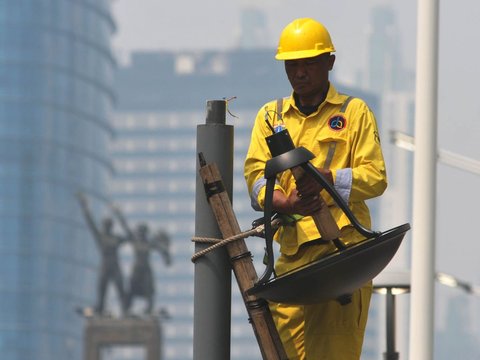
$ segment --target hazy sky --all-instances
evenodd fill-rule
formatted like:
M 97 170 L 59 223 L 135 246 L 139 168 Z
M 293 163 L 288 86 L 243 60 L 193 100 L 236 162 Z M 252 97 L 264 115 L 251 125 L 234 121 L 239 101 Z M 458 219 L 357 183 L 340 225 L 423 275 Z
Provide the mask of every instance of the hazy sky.
M 353 77 L 357 70 L 365 68 L 366 50 L 366 36 L 369 30 L 370 6 L 380 3 L 390 3 L 397 12 L 397 23 L 401 36 L 402 60 L 407 68 L 414 69 L 416 49 L 416 21 L 417 1 L 411 0 L 393 1 L 323 0 L 262 0 L 258 1 L 222 0 L 206 0 L 202 1 L 182 0 L 169 1 L 161 0 L 115 0 L 112 5 L 119 31 L 114 36 L 114 49 L 122 58 L 132 50 L 161 49 L 180 50 L 233 48 L 237 45 L 240 26 L 240 10 L 249 5 L 265 10 L 269 36 L 266 41 L 272 48 L 276 46 L 281 29 L 294 18 L 307 16 L 316 18 L 327 26 L 337 49 L 336 76 L 346 82 Z M 480 82 L 480 56 L 478 43 L 480 39 L 480 2 L 476 0 L 464 0 L 448 1 L 440 1 L 439 111 L 439 147 L 480 161 L 480 104 L 477 87 Z M 438 171 L 438 195 L 437 218 L 438 226 L 437 265 L 438 269 L 477 283 L 480 282 L 480 269 L 478 257 L 480 250 L 480 236 L 475 228 L 480 212 L 477 208 L 480 203 L 480 177 L 439 164 Z
M 330 31 L 337 50 L 338 58 L 337 67 L 345 67 L 345 71 L 353 72 L 365 63 L 365 35 L 368 31 L 369 7 L 364 4 L 375 4 L 389 1 L 371 0 L 364 1 L 346 0 L 325 1 L 311 0 L 263 0 L 259 1 L 233 0 L 228 1 L 218 0 L 208 0 L 200 1 L 182 0 L 170 1 L 167 6 L 163 0 L 116 0 L 113 7 L 118 25 L 118 31 L 114 40 L 115 49 L 122 55 L 133 49 L 173 49 L 177 50 L 234 48 L 238 43 L 240 31 L 240 13 L 243 8 L 252 7 L 265 10 L 268 36 L 265 40 L 266 46 L 276 47 L 281 29 L 295 17 L 312 17 L 324 23 Z M 405 27 L 405 36 L 414 36 L 415 21 L 410 21 L 410 14 L 415 12 L 415 0 L 403 0 L 400 7 L 394 4 L 398 9 L 399 21 L 409 25 Z M 414 58 L 410 53 L 405 62 L 413 66 Z M 342 66 L 346 61 L 349 66 Z

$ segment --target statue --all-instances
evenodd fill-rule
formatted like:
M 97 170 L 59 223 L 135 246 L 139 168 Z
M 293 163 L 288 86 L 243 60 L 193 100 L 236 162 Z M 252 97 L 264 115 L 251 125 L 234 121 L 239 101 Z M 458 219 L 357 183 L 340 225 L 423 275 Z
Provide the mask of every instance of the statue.
M 117 209 L 116 214 L 123 228 L 127 234 L 135 253 L 135 260 L 132 274 L 130 278 L 130 288 L 126 295 L 125 308 L 128 313 L 135 297 L 143 297 L 148 302 L 144 313 L 151 314 L 153 309 L 154 297 L 155 290 L 150 260 L 150 254 L 151 250 L 157 250 L 162 256 L 167 266 L 170 265 L 171 261 L 169 248 L 170 244 L 170 240 L 166 232 L 160 231 L 152 236 L 149 235 L 149 229 L 147 225 L 142 223 L 138 225 L 135 231 L 131 230 L 121 212 Z
M 121 245 L 127 241 L 127 238 L 116 235 L 112 233 L 113 221 L 109 216 L 104 219 L 102 229 L 100 229 L 95 222 L 90 211 L 86 197 L 82 193 L 78 193 L 77 195 L 83 214 L 96 242 L 101 254 L 101 268 L 97 284 L 98 295 L 97 303 L 95 307 L 95 312 L 99 314 L 103 314 L 106 291 L 109 283 L 113 282 L 120 300 L 122 312 L 125 313 L 126 309 L 126 295 L 123 283 L 123 278 L 118 258 L 118 250 Z

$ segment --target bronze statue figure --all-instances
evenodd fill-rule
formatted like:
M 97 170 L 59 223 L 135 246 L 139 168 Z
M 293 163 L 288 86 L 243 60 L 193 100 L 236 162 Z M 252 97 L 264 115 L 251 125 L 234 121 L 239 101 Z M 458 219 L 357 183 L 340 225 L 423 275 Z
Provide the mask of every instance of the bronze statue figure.
M 135 260 L 132 274 L 130 278 L 130 287 L 126 296 L 125 307 L 128 312 L 135 297 L 142 297 L 146 299 L 147 303 L 145 313 L 152 314 L 155 290 L 154 283 L 150 261 L 150 254 L 151 250 L 157 250 L 162 256 L 167 266 L 170 265 L 171 261 L 169 248 L 170 242 L 168 235 L 164 232 L 160 231 L 150 237 L 148 225 L 142 223 L 138 225 L 135 231 L 131 230 L 121 212 L 117 209 L 115 213 L 119 220 L 123 228 L 127 234 L 135 253 Z
M 126 309 L 126 294 L 124 289 L 123 278 L 118 258 L 118 250 L 121 245 L 127 241 L 127 238 L 117 235 L 113 233 L 113 220 L 108 217 L 104 218 L 102 229 L 98 227 L 93 218 L 86 198 L 83 193 L 78 193 L 77 197 L 81 206 L 82 212 L 91 231 L 101 254 L 101 268 L 97 284 L 97 303 L 95 307 L 95 312 L 99 314 L 103 314 L 106 291 L 109 283 L 112 281 L 118 294 L 122 311 L 125 313 Z

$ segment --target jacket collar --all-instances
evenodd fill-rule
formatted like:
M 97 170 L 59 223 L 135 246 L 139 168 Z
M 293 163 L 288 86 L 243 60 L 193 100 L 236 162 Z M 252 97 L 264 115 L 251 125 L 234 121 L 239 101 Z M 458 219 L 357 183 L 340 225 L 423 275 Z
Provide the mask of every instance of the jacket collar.
M 329 82 L 329 87 L 325 101 L 326 102 L 336 105 L 341 105 L 345 101 L 345 97 L 338 93 L 333 84 Z M 297 105 L 296 107 L 294 98 L 293 94 L 293 90 L 291 94 L 288 98 L 286 98 L 283 109 L 282 113 L 285 113 L 289 111 L 292 107 L 298 110 Z

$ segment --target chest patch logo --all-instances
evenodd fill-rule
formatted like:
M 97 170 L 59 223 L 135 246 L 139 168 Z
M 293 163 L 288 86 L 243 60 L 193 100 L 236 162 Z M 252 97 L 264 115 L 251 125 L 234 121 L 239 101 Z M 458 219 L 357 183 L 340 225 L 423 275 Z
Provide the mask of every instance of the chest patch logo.
M 347 125 L 347 121 L 345 117 L 341 115 L 335 115 L 328 120 L 328 124 L 330 128 L 331 129 L 335 131 L 339 131 L 343 130 L 346 126 Z

